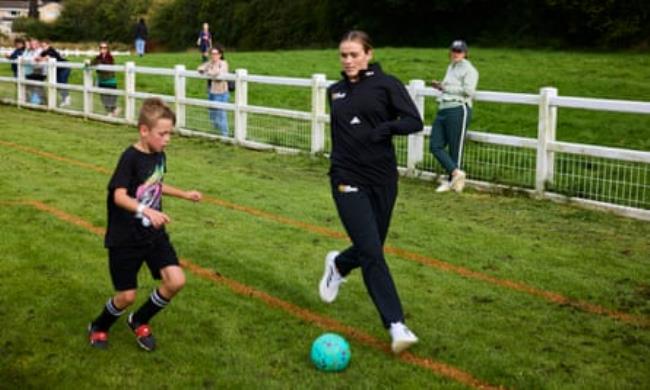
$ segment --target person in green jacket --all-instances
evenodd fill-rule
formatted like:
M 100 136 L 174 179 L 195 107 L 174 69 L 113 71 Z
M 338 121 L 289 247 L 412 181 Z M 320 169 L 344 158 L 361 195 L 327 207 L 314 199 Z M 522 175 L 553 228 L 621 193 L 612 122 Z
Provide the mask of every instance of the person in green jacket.
M 448 66 L 444 79 L 440 82 L 433 79 L 432 86 L 441 91 L 438 101 L 438 111 L 432 126 L 430 141 L 430 151 L 440 163 L 448 173 L 448 180 L 442 182 L 435 192 L 446 192 L 452 190 L 461 193 L 464 187 L 466 174 L 461 168 L 464 138 L 472 116 L 472 99 L 476 91 L 479 76 L 477 71 L 468 59 L 468 46 L 464 40 L 454 40 L 450 47 L 450 56 L 451 62 Z M 449 152 L 445 149 L 449 145 Z
M 97 70 L 97 84 L 99 88 L 117 89 L 117 81 L 115 73 L 114 71 Z M 101 42 L 99 46 L 99 54 L 91 61 L 91 65 L 114 65 L 114 60 L 110 52 L 107 42 Z M 100 98 L 104 106 L 108 116 L 119 116 L 120 110 L 117 104 L 117 95 L 105 94 L 100 94 Z

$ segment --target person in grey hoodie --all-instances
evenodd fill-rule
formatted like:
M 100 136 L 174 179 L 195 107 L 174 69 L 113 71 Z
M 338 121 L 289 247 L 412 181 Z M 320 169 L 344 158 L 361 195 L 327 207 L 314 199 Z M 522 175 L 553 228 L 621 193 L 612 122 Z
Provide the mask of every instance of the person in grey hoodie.
M 476 91 L 479 75 L 477 71 L 468 59 L 468 46 L 464 40 L 454 40 L 450 47 L 450 56 L 451 62 L 448 66 L 444 79 L 440 82 L 433 79 L 432 86 L 442 92 L 438 99 L 438 111 L 432 126 L 430 141 L 430 151 L 440 163 L 448 173 L 448 180 L 442 182 L 435 192 L 446 192 L 452 190 L 461 193 L 464 187 L 466 174 L 461 168 L 464 138 L 472 116 L 472 99 Z M 449 152 L 445 149 L 449 145 Z

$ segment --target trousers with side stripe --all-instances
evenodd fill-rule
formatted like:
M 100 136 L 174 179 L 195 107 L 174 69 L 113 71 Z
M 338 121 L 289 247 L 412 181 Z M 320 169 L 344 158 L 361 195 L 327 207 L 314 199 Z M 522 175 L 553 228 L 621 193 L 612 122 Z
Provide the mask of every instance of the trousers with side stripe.
M 405 322 L 401 303 L 392 277 L 384 256 L 383 247 L 387 234 L 393 209 L 397 195 L 397 181 L 383 186 L 374 186 L 354 187 L 356 191 L 343 192 L 338 184 L 332 183 L 333 197 L 341 220 L 353 244 L 338 255 L 335 261 L 337 267 L 342 276 L 346 276 L 353 270 L 360 267 L 365 285 L 370 296 L 378 311 L 383 324 L 388 329 L 393 322 Z
M 448 108 L 439 110 L 432 125 L 430 140 L 430 151 L 450 175 L 456 168 L 461 169 L 461 164 L 463 152 L 464 138 L 472 116 L 472 109 L 467 105 L 463 105 L 456 107 Z M 444 149 L 449 145 L 449 152 Z

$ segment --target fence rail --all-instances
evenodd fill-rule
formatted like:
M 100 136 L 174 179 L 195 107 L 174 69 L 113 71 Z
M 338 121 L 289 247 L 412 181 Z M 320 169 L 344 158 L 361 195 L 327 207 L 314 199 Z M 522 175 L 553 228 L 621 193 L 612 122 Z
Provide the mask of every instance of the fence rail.
M 68 49 L 56 49 L 63 57 L 75 56 L 76 57 L 83 56 L 88 57 L 93 56 L 97 56 L 100 52 L 96 50 L 69 49 Z M 4 56 L 4 55 L 12 53 L 15 49 L 12 47 L 0 47 L 0 55 Z M 112 56 L 126 56 L 131 55 L 131 51 L 111 51 Z
M 210 78 L 179 64 L 171 69 L 136 66 L 132 61 L 122 65 L 91 67 L 77 63 L 49 61 L 45 64 L 0 59 L 0 63 L 17 64 L 17 77 L 0 77 L 0 101 L 24 107 L 44 109 L 118 123 L 135 123 L 138 105 L 147 97 L 156 96 L 173 105 L 177 114 L 177 126 L 182 134 L 219 139 L 249 147 L 290 152 L 330 153 L 331 141 L 326 131 L 329 121 L 326 109 L 326 89 L 331 83 L 321 73 L 308 78 L 250 75 L 243 68 L 221 79 L 236 81 L 233 102 L 217 102 L 187 96 L 187 83 Z M 650 220 L 650 152 L 556 141 L 557 109 L 564 108 L 616 112 L 640 115 L 650 115 L 650 102 L 558 96 L 557 89 L 548 87 L 536 94 L 478 91 L 474 101 L 537 106 L 537 138 L 469 131 L 463 163 L 471 184 L 482 187 L 508 186 L 527 191 L 536 196 L 557 200 L 566 200 L 636 218 Z M 401 171 L 408 175 L 434 180 L 443 170 L 427 151 L 430 126 L 422 132 L 405 137 L 397 137 L 394 142 Z M 311 91 L 310 111 L 248 104 L 248 86 L 257 84 L 291 87 Z M 136 74 L 166 78 L 173 83 L 173 94 L 151 91 L 136 91 Z M 423 80 L 413 80 L 406 86 L 423 117 L 426 103 L 439 95 L 436 89 L 425 87 Z M 98 70 L 119 72 L 123 74 L 124 86 L 119 89 L 98 88 L 93 83 L 93 73 Z M 57 83 L 57 68 L 77 69 L 83 73 L 81 85 Z M 215 110 L 226 110 L 230 126 L 226 136 L 215 133 L 212 121 Z M 25 79 L 25 67 L 39 66 L 46 78 L 43 82 Z M 102 103 L 110 96 L 116 96 L 119 112 L 102 112 Z M 64 93 L 71 95 L 73 104 L 62 106 Z

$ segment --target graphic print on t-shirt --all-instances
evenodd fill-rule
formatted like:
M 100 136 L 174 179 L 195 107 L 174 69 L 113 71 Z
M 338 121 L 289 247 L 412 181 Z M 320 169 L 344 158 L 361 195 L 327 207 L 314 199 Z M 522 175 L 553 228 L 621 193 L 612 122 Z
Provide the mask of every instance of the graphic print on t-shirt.
M 144 183 L 139 186 L 136 191 L 136 198 L 139 204 L 142 204 L 147 207 L 160 211 L 161 207 L 160 207 L 162 195 L 162 184 L 164 172 L 164 160 L 162 160 L 155 168 L 152 174 L 146 179 Z M 148 227 L 150 224 L 150 220 L 142 215 L 142 222 L 143 226 Z

